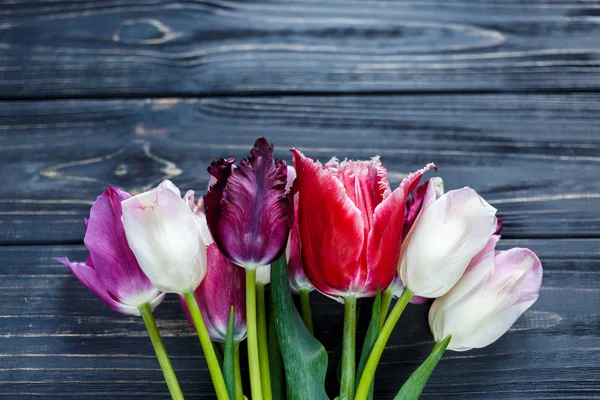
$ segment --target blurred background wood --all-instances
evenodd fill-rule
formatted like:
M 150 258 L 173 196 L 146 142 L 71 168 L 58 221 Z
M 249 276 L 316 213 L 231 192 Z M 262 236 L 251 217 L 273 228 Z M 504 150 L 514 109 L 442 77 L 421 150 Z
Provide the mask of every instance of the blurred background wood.
M 244 157 L 256 137 L 265 136 L 276 144 L 277 155 L 289 161 L 292 145 L 317 159 L 381 157 L 393 183 L 429 161 L 435 161 L 448 189 L 471 185 L 497 208 L 504 223 L 502 247 L 528 246 L 538 253 L 546 269 L 540 299 L 500 341 L 485 349 L 446 355 L 427 386 L 423 399 L 591 399 L 600 397 L 600 211 L 600 73 L 600 1 L 444 1 L 274 0 L 270 1 L 64 0 L 45 1 L 11 0 L 0 3 L 0 290 L 0 398 L 165 398 L 169 397 L 141 320 L 122 316 L 103 307 L 55 258 L 66 255 L 75 260 L 85 259 L 82 220 L 97 195 L 109 184 L 137 193 L 165 178 L 202 196 L 206 187 L 208 162 L 223 156 Z M 188 399 L 214 399 L 206 367 L 193 332 L 183 318 L 176 296 L 157 309 L 157 319 Z M 390 342 L 379 371 L 376 398 L 392 398 L 404 380 L 426 356 L 431 346 L 424 307 L 410 307 Z M 316 326 L 320 339 L 332 350 L 342 325 L 342 307 L 313 293 Z

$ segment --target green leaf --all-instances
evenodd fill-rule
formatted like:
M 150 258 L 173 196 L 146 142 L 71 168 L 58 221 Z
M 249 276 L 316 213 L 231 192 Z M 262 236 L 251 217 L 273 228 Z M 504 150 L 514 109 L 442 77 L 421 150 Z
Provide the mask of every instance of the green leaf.
M 317 400 L 328 399 L 324 385 L 327 368 L 327 352 L 320 342 L 313 337 L 305 325 L 293 302 L 289 288 L 285 255 L 271 265 L 271 287 L 273 299 L 273 312 L 275 316 L 275 324 L 286 375 L 288 400 L 302 400 L 306 399 Z
M 232 306 L 230 310 L 230 315 L 224 347 L 223 364 L 223 375 L 229 396 L 230 400 L 235 398 L 235 379 L 234 356 L 234 343 L 233 339 L 234 329 L 234 307 Z
M 360 360 L 358 365 L 356 382 L 357 386 L 362 376 L 367 361 L 378 335 L 380 323 L 381 301 L 381 293 L 378 287 L 376 296 L 372 306 L 372 313 L 371 318 L 363 344 Z M 372 383 L 370 389 L 368 399 L 373 400 L 374 383 Z
M 278 340 L 277 338 L 277 334 L 273 304 L 273 296 L 271 295 L 270 307 L 271 309 L 268 328 L 269 358 L 271 381 L 272 396 L 273 400 L 285 400 L 285 377 L 284 375 L 282 358 Z
M 414 400 L 419 399 L 421 392 L 428 381 L 432 373 L 445 351 L 451 339 L 451 335 L 449 335 L 440 342 L 436 342 L 429 356 L 404 384 L 394 399 L 395 400 Z
M 218 343 L 212 342 L 213 348 L 215 352 L 215 355 L 217 359 L 218 363 L 222 370 L 223 364 L 223 355 L 222 348 Z

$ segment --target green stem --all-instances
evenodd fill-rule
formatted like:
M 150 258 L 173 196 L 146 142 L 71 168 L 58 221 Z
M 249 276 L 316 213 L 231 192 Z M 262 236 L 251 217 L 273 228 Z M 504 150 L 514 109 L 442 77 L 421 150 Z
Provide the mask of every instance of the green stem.
M 389 308 L 393 299 L 393 295 L 392 291 L 389 289 L 385 291 L 384 291 L 382 295 L 380 313 L 380 319 L 379 330 L 381 331 L 386 320 Z
M 419 399 L 421 393 L 436 366 L 443 355 L 451 339 L 451 335 L 449 335 L 440 342 L 436 342 L 429 356 L 404 384 L 394 399 L 395 400 L 415 400 Z
M 304 288 L 299 290 L 299 294 L 301 305 L 301 312 L 302 318 L 306 326 L 312 335 L 314 333 L 313 326 L 311 306 L 310 303 L 309 290 Z
M 261 376 L 259 356 L 257 332 L 256 299 L 256 270 L 246 268 L 246 312 L 248 358 L 249 366 L 251 389 L 251 394 L 252 400 L 262 400 Z
M 158 329 L 149 303 L 144 303 L 138 308 L 145 324 L 154 349 L 161 368 L 171 396 L 172 400 L 183 400 L 184 398 L 174 371 Z
M 393 308 L 391 312 L 379 334 L 371 352 L 358 386 L 357 388 L 355 400 L 366 400 L 368 396 L 371 383 L 373 381 L 376 369 L 387 342 L 397 322 L 406 306 L 412 297 L 414 293 L 406 287 L 402 294 Z
M 266 314 L 265 297 L 265 284 L 257 283 L 257 294 L 258 334 L 259 356 L 260 367 L 262 387 L 263 400 L 272 400 L 272 394 L 270 376 L 268 347 Z
M 356 361 L 355 352 L 356 315 L 356 297 L 349 296 L 345 298 L 344 326 L 343 337 L 342 365 L 341 376 L 340 400 L 350 400 L 354 399 Z
M 229 397 L 223 376 L 215 351 L 209 336 L 202 316 L 194 295 L 193 293 L 185 293 L 184 296 L 187 304 L 202 347 L 212 380 L 218 400 L 229 400 Z
M 240 351 L 239 353 L 240 342 L 235 341 L 234 344 L 234 371 L 235 393 L 235 400 L 243 400 L 244 398 L 243 392 L 242 379 L 240 365 Z

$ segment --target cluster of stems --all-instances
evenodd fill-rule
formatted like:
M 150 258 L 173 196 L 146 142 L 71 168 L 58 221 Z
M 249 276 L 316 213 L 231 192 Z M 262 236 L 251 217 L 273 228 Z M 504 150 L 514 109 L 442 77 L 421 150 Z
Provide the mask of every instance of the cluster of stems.
M 265 294 L 265 285 L 256 281 L 256 269 L 246 269 L 246 314 L 248 354 L 251 390 L 251 399 L 264 400 L 272 400 L 272 393 L 270 377 Z M 239 341 L 234 342 L 234 378 L 235 382 L 233 396 L 229 395 L 217 353 L 211 341 L 198 305 L 193 293 L 187 293 L 183 295 L 187 304 L 203 350 L 218 400 L 244 400 L 241 375 L 239 349 L 240 345 Z M 184 399 L 181 389 L 170 361 L 151 310 L 150 304 L 146 303 L 139 308 L 147 329 L 172 399 L 177 400 Z M 308 290 L 300 290 L 300 296 L 302 317 L 309 331 L 313 333 L 312 317 Z
M 414 294 L 410 289 L 406 288 L 388 315 L 393 296 L 389 291 L 383 293 L 381 303 L 379 333 L 368 358 L 359 381 L 356 383 L 356 345 L 357 299 L 351 295 L 345 298 L 344 324 L 342 348 L 340 393 L 339 400 L 367 400 L 369 395 L 379 361 L 392 332 L 405 308 Z M 246 306 L 247 340 L 252 400 L 272 400 L 269 364 L 265 292 L 265 285 L 256 282 L 256 269 L 247 269 L 246 290 Z M 201 313 L 193 293 L 186 293 L 184 297 L 190 311 L 206 360 L 218 400 L 240 400 L 244 398 L 241 380 L 239 353 L 239 342 L 234 342 L 234 369 L 235 385 L 232 398 L 229 394 L 215 350 L 209 336 Z M 180 400 L 184 398 L 177 379 L 161 338 L 149 304 L 146 303 L 139 308 L 154 348 L 172 399 Z M 395 399 L 417 399 L 423 387 L 447 346 L 450 339 L 449 337 L 435 344 L 429 357 L 405 385 Z M 307 289 L 299 292 L 301 308 L 301 315 L 309 331 L 313 331 L 311 311 Z

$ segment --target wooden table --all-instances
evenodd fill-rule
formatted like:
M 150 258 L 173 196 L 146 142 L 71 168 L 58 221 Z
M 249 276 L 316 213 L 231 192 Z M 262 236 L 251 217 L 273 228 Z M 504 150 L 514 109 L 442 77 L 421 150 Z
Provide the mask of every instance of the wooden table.
M 323 161 L 332 156 L 358 158 L 380 155 L 396 185 L 406 173 L 434 160 L 449 189 L 470 185 L 497 207 L 504 224 L 502 247 L 528 246 L 540 256 L 546 273 L 540 299 L 501 340 L 483 350 L 446 354 L 422 396 L 434 399 L 600 399 L 600 1 L 436 0 L 380 1 L 348 0 L 4 0 L 0 9 L 0 398 L 165 399 L 168 395 L 141 319 L 119 315 L 106 309 L 54 258 L 65 255 L 83 261 L 83 220 L 96 196 L 109 184 L 137 193 L 168 177 L 184 189 L 205 190 L 208 162 L 223 156 L 244 156 L 256 137 L 264 135 L 276 144 L 278 156 L 289 160 L 292 145 Z M 426 321 L 426 307 L 411 307 L 398 325 L 379 369 L 376 399 L 391 399 L 403 381 L 427 355 L 432 344 Z M 213 399 L 212 390 L 196 336 L 182 316 L 177 299 L 171 296 L 157 310 L 157 317 L 187 398 Z M 314 310 L 319 337 L 331 349 L 342 326 L 342 306 L 313 293 Z

